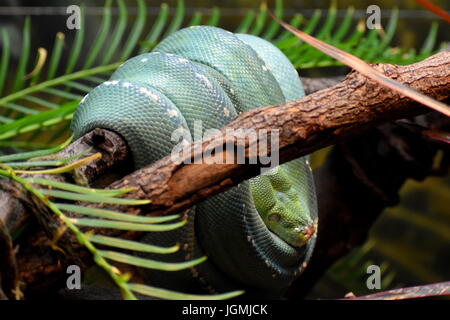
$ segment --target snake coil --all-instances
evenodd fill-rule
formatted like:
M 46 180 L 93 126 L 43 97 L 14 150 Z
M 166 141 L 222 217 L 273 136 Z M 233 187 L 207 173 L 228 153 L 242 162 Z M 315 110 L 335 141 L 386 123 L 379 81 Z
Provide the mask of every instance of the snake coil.
M 171 140 L 174 131 L 193 133 L 195 121 L 202 120 L 202 131 L 214 128 L 221 128 L 242 112 L 255 108 L 283 103 L 301 98 L 304 94 L 297 72 L 285 56 L 269 42 L 253 36 L 228 32 L 219 28 L 202 26 L 183 29 L 166 38 L 151 52 L 129 59 L 113 73 L 110 79 L 94 89 L 82 100 L 75 113 L 71 126 L 77 138 L 95 128 L 105 128 L 119 133 L 127 142 L 132 152 L 136 169 L 148 165 L 171 153 L 178 142 Z M 152 271 L 145 273 L 151 283 L 173 289 L 219 292 L 240 288 L 257 296 L 278 297 L 299 274 L 311 256 L 316 236 L 309 232 L 300 245 L 289 243 L 294 230 L 304 236 L 317 221 L 315 191 L 308 159 L 304 157 L 282 165 L 271 175 L 256 177 L 201 203 L 189 212 L 187 225 L 174 231 L 146 235 L 141 241 L 162 245 L 182 244 L 178 253 L 157 258 L 166 261 L 180 261 L 207 255 L 209 259 L 193 269 L 175 272 Z M 145 256 L 156 258 L 153 254 Z

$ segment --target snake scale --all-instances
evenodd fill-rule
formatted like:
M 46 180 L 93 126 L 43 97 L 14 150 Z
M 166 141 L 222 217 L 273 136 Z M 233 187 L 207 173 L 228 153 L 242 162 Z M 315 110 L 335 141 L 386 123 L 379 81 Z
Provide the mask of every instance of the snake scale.
M 235 34 L 216 27 L 198 26 L 179 30 L 162 41 L 153 51 L 129 59 L 114 72 L 109 80 L 94 88 L 80 103 L 73 117 L 71 127 L 77 138 L 95 128 L 105 128 L 119 133 L 127 142 L 132 152 L 136 169 L 148 165 L 169 154 L 179 142 L 171 139 L 173 131 L 193 132 L 195 121 L 202 121 L 202 131 L 222 127 L 246 110 L 293 101 L 304 96 L 303 87 L 296 71 L 284 54 L 267 41 L 251 35 Z M 205 262 L 188 270 L 174 272 L 148 271 L 144 274 L 151 284 L 184 291 L 217 292 L 244 288 L 253 296 L 278 297 L 304 268 L 312 253 L 316 236 L 317 217 L 316 198 L 312 174 L 307 156 L 276 167 L 266 174 L 255 177 L 201 203 L 189 211 L 187 225 L 171 232 L 151 233 L 143 237 L 142 241 L 162 245 L 181 244 L 181 249 L 175 254 L 161 256 L 146 253 L 146 257 L 172 262 L 191 259 L 205 255 L 209 257 Z

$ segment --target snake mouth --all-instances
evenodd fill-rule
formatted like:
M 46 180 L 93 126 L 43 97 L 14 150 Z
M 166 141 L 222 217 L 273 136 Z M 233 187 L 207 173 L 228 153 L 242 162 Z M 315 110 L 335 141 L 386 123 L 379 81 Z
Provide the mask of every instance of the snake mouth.
M 293 234 L 289 237 L 285 237 L 281 236 L 272 230 L 269 229 L 269 231 L 272 235 L 272 236 L 285 243 L 296 249 L 300 248 L 306 245 L 311 238 L 313 237 L 316 232 L 316 228 L 313 224 L 294 228 L 295 234 L 296 235 Z
M 300 247 L 304 246 L 315 233 L 316 232 L 316 228 L 311 224 L 309 224 L 303 227 L 299 230 L 299 234 L 295 243 L 292 243 L 292 245 L 296 247 Z

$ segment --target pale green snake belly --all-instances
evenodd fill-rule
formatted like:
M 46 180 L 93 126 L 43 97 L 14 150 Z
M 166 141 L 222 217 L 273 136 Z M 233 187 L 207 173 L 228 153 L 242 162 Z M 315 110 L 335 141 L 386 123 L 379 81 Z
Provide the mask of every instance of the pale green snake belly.
M 77 138 L 95 128 L 105 128 L 119 133 L 127 142 L 132 152 L 136 168 L 140 168 L 168 155 L 179 142 L 171 139 L 173 132 L 193 132 L 195 120 L 201 120 L 203 131 L 213 128 L 221 128 L 242 112 L 255 108 L 280 104 L 301 98 L 304 93 L 298 74 L 285 56 L 269 42 L 253 36 L 233 33 L 218 28 L 201 26 L 183 29 L 166 38 L 151 52 L 130 59 L 117 69 L 110 79 L 92 90 L 82 101 L 76 111 L 71 126 Z M 169 232 L 147 234 L 142 241 L 163 245 L 181 244 L 181 251 L 171 255 L 146 255 L 164 261 L 178 261 L 208 255 L 207 261 L 189 270 L 174 272 L 151 271 L 147 275 L 151 283 L 174 289 L 188 291 L 202 287 L 218 292 L 239 288 L 243 288 L 262 296 L 278 296 L 297 277 L 311 256 L 315 240 L 312 227 L 317 221 L 316 195 L 308 159 L 304 157 L 279 166 L 272 174 L 258 176 L 199 204 L 190 211 L 188 224 L 183 228 Z

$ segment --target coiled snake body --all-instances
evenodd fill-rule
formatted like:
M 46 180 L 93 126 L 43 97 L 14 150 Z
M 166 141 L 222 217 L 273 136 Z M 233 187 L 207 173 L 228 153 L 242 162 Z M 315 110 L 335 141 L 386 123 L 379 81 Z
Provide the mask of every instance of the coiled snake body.
M 285 56 L 269 42 L 253 36 L 233 33 L 218 28 L 201 26 L 180 30 L 162 41 L 153 51 L 130 59 L 117 69 L 110 79 L 92 90 L 82 101 L 76 111 L 71 126 L 78 137 L 97 127 L 112 130 L 122 135 L 132 151 L 136 168 L 143 167 L 169 154 L 179 142 L 171 139 L 173 132 L 183 130 L 193 132 L 195 120 L 202 120 L 202 131 L 225 126 L 240 113 L 253 108 L 278 104 L 299 99 L 304 93 L 298 74 Z M 147 275 L 151 283 L 178 290 L 207 289 L 218 292 L 242 287 L 260 296 L 274 297 L 282 293 L 301 271 L 309 259 L 315 242 L 316 204 L 315 191 L 308 159 L 304 157 L 279 166 L 267 174 L 256 177 L 203 202 L 190 211 L 187 226 L 174 231 L 148 234 L 142 241 L 163 245 L 172 245 L 178 241 L 183 247 L 177 254 L 158 256 L 158 260 L 173 261 L 187 260 L 203 255 L 209 256 L 207 261 L 189 270 L 174 272 L 151 271 Z

